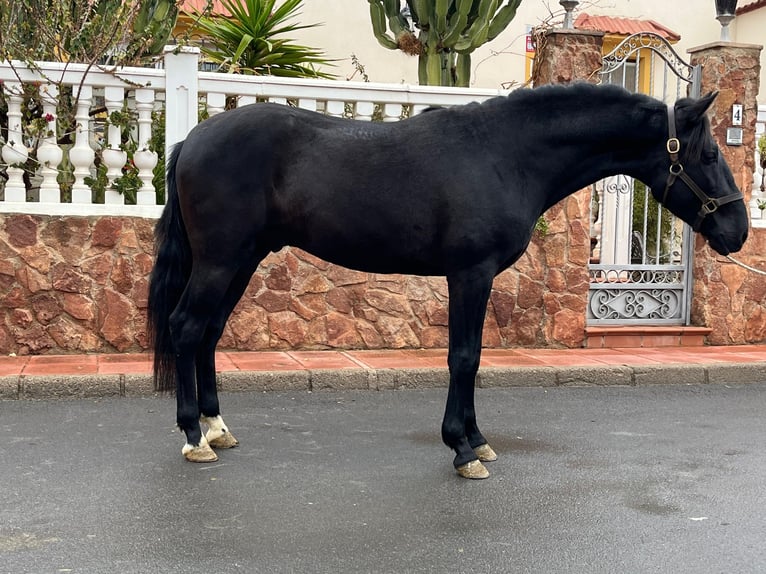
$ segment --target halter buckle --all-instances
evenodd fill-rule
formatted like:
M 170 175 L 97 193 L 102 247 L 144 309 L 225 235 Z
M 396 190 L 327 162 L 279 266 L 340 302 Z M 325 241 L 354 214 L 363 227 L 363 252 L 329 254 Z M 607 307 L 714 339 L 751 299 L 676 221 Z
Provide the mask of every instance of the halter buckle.
M 666 148 L 669 154 L 678 154 L 680 151 L 680 142 L 677 138 L 673 137 L 668 139 L 666 144 Z
M 706 215 L 713 213 L 718 209 L 719 205 L 718 201 L 713 198 L 709 198 L 707 201 L 703 202 L 701 210 Z

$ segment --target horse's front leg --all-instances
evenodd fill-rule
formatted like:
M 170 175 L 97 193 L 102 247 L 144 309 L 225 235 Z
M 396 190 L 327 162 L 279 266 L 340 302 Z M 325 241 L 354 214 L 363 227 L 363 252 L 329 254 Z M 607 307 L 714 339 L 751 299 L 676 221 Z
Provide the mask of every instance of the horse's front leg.
M 476 479 L 487 478 L 489 473 L 481 461 L 493 461 L 497 457 L 478 428 L 474 400 L 475 380 L 480 360 L 483 323 L 494 274 L 478 269 L 475 269 L 448 277 L 449 293 L 449 327 L 450 335 L 448 363 L 450 374 L 449 392 L 442 427 L 442 440 L 457 453 L 453 463 L 460 477 Z

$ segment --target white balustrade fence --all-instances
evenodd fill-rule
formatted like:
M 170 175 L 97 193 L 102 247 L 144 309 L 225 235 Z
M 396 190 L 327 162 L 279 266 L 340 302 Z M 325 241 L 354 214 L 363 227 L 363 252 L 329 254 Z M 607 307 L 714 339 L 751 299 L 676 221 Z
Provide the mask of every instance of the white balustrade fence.
M 198 72 L 199 49 L 167 46 L 163 69 L 137 68 L 102 69 L 83 65 L 39 62 L 34 70 L 19 62 L 0 62 L 0 87 L 8 108 L 8 132 L 0 152 L 0 172 L 5 170 L 7 180 L 0 175 L 0 213 L 32 213 L 52 215 L 129 215 L 158 218 L 162 208 L 152 181 L 159 157 L 151 148 L 152 132 L 160 123 L 153 121 L 153 112 L 164 112 L 165 150 L 185 137 L 201 116 L 211 116 L 232 107 L 267 101 L 296 106 L 335 116 L 367 120 L 396 121 L 418 113 L 429 106 L 447 106 L 483 100 L 508 92 L 500 90 L 483 90 L 237 75 Z M 122 176 L 129 155 L 121 147 L 122 128 L 105 120 L 111 113 L 130 111 L 130 131 L 137 144 L 132 157 L 140 184 L 137 190 L 134 204 L 126 204 L 126 197 L 113 186 Z M 71 92 L 76 102 L 74 132 L 66 145 L 57 138 L 57 101 L 62 92 Z M 25 90 L 38 89 L 44 118 L 25 124 L 22 112 Z M 97 160 L 105 167 L 108 181 L 104 195 L 96 200 L 91 181 L 97 177 Z M 60 173 L 67 162 L 73 177 L 70 199 L 62 191 Z M 36 152 L 36 162 L 27 161 Z
M 751 221 L 753 227 L 757 227 L 766 228 L 766 174 L 762 162 L 766 163 L 766 158 L 762 157 L 758 150 L 758 141 L 762 138 L 766 137 L 766 104 L 758 105 L 758 110 L 755 139 L 756 143 L 755 150 L 755 170 L 753 175 L 752 194 L 750 204 Z M 762 205 L 765 209 L 760 209 Z

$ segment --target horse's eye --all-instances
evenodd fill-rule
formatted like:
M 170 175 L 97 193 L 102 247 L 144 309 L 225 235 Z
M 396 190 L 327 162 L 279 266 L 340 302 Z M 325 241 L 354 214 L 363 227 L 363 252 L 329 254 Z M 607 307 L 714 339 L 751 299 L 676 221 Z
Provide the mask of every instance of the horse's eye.
M 707 164 L 711 164 L 716 162 L 718 157 L 718 154 L 714 151 L 705 151 L 702 155 L 703 162 Z

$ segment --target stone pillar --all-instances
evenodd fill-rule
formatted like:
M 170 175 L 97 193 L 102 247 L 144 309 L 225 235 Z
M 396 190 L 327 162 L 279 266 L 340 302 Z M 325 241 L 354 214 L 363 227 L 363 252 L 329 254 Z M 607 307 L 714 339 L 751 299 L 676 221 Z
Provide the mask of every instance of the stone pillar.
M 568 29 L 554 29 L 534 37 L 535 43 L 535 57 L 532 78 L 535 86 L 554 84 L 569 83 L 575 81 L 586 81 L 597 84 L 602 63 L 603 32 Z
M 589 287 L 588 264 L 590 253 L 590 188 L 580 191 L 551 208 L 544 216 L 547 230 L 535 234 L 527 252 L 512 269 L 507 271 L 496 280 L 492 301 L 496 311 L 502 300 L 502 284 L 512 283 L 518 286 L 514 311 L 507 326 L 500 324 L 500 331 L 508 345 L 552 345 L 572 347 L 581 347 L 585 339 L 585 318 Z M 582 81 L 596 82 L 602 65 L 603 32 L 557 29 L 535 36 L 536 48 L 533 75 L 534 86 Z
M 701 87 L 703 93 L 717 90 L 719 94 L 709 113 L 713 135 L 730 167 L 739 188 L 745 195 L 746 203 L 750 199 L 755 148 L 755 129 L 759 83 L 761 46 L 726 42 L 716 42 L 689 50 L 692 65 L 700 65 L 702 69 Z M 691 314 L 693 324 L 713 328 L 707 342 L 714 344 L 738 344 L 766 341 L 766 278 L 748 271 L 719 256 L 707 246 L 701 236 L 697 235 L 695 240 L 694 279 Z M 736 257 L 747 264 L 760 269 L 766 269 L 766 229 L 751 229 L 749 238 L 742 251 Z M 735 103 L 743 105 L 743 145 L 733 146 L 726 143 L 727 128 L 732 126 L 732 107 Z

